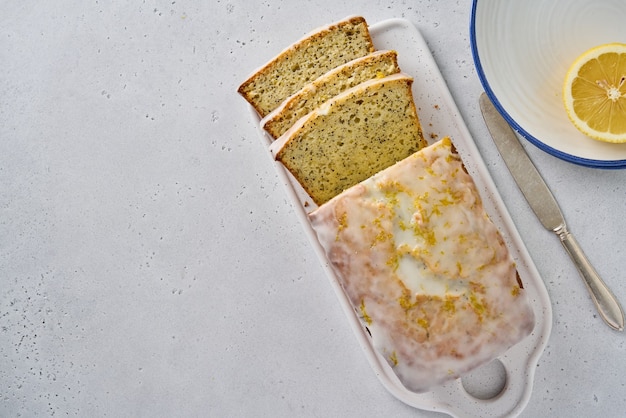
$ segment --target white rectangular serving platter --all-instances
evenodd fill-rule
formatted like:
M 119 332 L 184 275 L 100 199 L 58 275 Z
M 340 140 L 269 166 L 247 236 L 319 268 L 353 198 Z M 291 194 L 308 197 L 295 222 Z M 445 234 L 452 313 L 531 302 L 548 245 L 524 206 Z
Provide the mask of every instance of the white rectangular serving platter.
M 369 26 L 376 50 L 392 49 L 397 51 L 400 69 L 414 78 L 413 91 L 415 102 L 426 139 L 431 143 L 445 136 L 450 137 L 480 191 L 485 209 L 501 233 L 514 259 L 535 313 L 535 324 L 533 333 L 498 358 L 506 371 L 506 382 L 503 390 L 495 398 L 484 400 L 471 396 L 466 390 L 460 378 L 422 393 L 416 393 L 408 390 L 402 385 L 387 362 L 374 348 L 369 335 L 363 326 L 343 290 L 309 222 L 308 215 L 316 206 L 289 173 L 279 162 L 274 163 L 288 195 L 337 295 L 338 299 L 373 370 L 385 388 L 396 397 L 407 404 L 420 409 L 441 412 L 456 417 L 473 417 L 516 416 L 523 410 L 530 399 L 537 362 L 546 345 L 551 330 L 552 312 L 549 296 L 541 278 L 522 241 L 494 184 L 425 41 L 416 27 L 406 19 L 389 19 Z M 259 127 L 259 133 L 264 144 L 268 147 L 273 140 Z M 258 115 L 250 108 L 255 121 L 259 121 Z M 268 156 L 273 160 L 268 148 Z

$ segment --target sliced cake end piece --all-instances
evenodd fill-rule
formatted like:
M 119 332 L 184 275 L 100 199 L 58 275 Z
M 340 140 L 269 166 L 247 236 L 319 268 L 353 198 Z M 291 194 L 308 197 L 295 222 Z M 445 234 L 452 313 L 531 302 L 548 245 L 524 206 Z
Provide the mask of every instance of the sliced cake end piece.
M 455 378 L 497 357 L 530 334 L 534 326 L 534 313 L 516 270 L 514 261 L 501 235 L 484 210 L 478 190 L 459 157 L 450 147 L 450 140 L 443 139 L 347 190 L 310 213 L 311 224 L 348 298 L 371 335 L 373 344 L 408 389 L 421 392 Z

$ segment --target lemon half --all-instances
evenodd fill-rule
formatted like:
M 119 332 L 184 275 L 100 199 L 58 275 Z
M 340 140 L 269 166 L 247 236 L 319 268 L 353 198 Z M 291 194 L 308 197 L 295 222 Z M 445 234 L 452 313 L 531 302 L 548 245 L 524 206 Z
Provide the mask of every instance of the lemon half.
M 568 71 L 563 86 L 563 96 L 565 108 L 570 119 L 579 131 L 592 138 L 602 141 L 616 143 L 626 143 L 626 44 L 618 43 L 610 43 L 590 49 L 577 58 Z

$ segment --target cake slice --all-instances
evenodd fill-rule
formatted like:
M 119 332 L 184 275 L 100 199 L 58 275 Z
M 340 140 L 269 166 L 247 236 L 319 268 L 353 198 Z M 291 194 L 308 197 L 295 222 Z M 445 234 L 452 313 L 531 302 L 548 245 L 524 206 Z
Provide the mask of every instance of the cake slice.
M 364 55 L 374 52 L 374 47 L 365 18 L 356 16 L 347 18 L 341 21 L 320 28 L 310 33 L 284 50 L 277 56 L 255 72 L 238 88 L 238 92 L 251 104 L 262 118 L 280 105 L 282 101 L 299 90 L 305 85 L 332 69 Z
M 409 390 L 421 392 L 454 378 L 497 357 L 532 331 L 534 324 L 534 315 L 512 258 L 500 234 L 485 212 L 477 189 L 460 158 L 452 149 L 450 140 L 445 138 L 347 190 L 318 208 L 309 215 L 312 226 L 348 298 L 370 334 L 375 347 Z
M 395 51 L 378 51 L 360 58 L 355 59 L 328 72 L 307 85 L 287 99 L 277 108 L 265 117 L 261 122 L 261 126 L 275 139 L 280 136 L 299 119 L 313 110 L 327 100 L 340 93 L 365 81 L 376 78 L 380 78 L 400 72 Z
M 270 149 L 274 155 L 290 172 L 316 204 L 320 205 L 350 187 L 405 158 L 426 145 L 421 129 L 411 90 L 413 79 L 405 74 L 399 73 L 387 77 L 366 81 L 330 99 L 298 121 L 277 140 L 271 144 Z

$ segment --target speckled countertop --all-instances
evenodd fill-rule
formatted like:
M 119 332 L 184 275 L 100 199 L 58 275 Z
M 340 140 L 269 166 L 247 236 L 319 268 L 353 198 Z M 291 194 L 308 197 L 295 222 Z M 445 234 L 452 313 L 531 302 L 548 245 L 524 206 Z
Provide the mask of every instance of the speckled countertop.
M 548 289 L 554 312 L 552 335 L 537 368 L 534 391 L 522 417 L 621 416 L 626 409 L 626 335 L 609 330 L 598 317 L 575 268 L 557 241 L 530 212 L 487 134 L 476 101 L 482 89 L 473 64 L 469 42 L 470 1 L 283 1 L 247 2 L 143 1 L 73 1 L 39 2 L 29 0 L 2 4 L 0 27 L 0 417 L 63 416 L 94 417 L 252 416 L 433 417 L 442 415 L 413 409 L 392 397 L 372 373 L 259 140 L 246 103 L 236 93 L 236 88 L 252 70 L 309 30 L 352 14 L 364 15 L 371 23 L 396 16 L 408 19 L 421 30 Z M 526 143 L 528 151 L 560 203 L 572 231 L 615 294 L 625 303 L 626 172 L 591 169 L 563 162 Z

